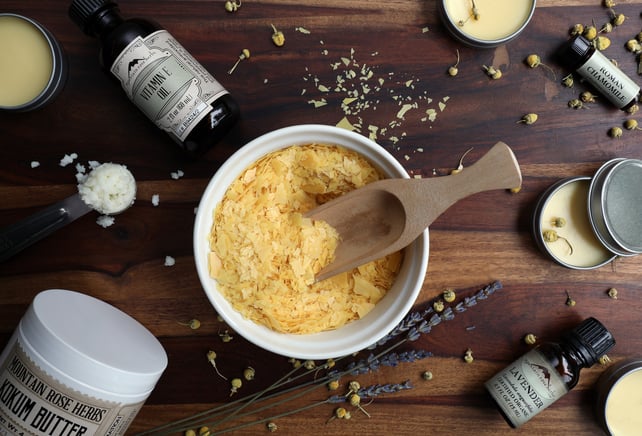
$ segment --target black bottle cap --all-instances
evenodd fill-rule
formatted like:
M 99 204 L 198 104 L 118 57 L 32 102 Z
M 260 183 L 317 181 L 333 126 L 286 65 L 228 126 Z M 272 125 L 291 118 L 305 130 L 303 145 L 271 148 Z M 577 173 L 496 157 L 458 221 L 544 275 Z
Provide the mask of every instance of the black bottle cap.
M 575 69 L 585 63 L 587 54 L 589 54 L 593 48 L 593 44 L 581 35 L 577 35 L 565 43 L 558 52 L 557 54 L 559 62 L 568 68 Z
M 68 10 L 68 13 L 73 22 L 86 34 L 91 34 L 91 24 L 99 13 L 113 8 L 117 8 L 117 3 L 111 0 L 73 0 Z
M 587 366 L 591 366 L 598 361 L 600 357 L 607 353 L 615 344 L 615 340 L 610 332 L 596 318 L 588 318 L 568 333 L 564 335 L 564 339 L 573 345 L 579 353 L 585 360 Z

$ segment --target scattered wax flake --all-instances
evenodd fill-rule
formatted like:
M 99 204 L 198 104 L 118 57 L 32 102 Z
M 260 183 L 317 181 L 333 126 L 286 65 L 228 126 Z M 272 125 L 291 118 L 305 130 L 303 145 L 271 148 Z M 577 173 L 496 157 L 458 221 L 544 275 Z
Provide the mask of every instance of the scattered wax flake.
M 442 102 L 439 102 L 438 105 L 441 113 L 446 108 L 446 104 Z
M 404 159 L 407 161 L 411 160 L 410 159 L 410 155 L 409 157 L 406 153 L 406 155 L 404 155 Z
M 346 66 L 350 65 L 351 61 L 349 58 L 343 57 L 342 56 L 341 61 L 345 66 Z
M 428 26 L 426 26 L 422 28 L 422 33 L 426 33 L 430 31 L 430 30 Z
M 431 108 L 427 110 L 426 113 L 428 115 L 428 119 L 432 122 L 437 118 L 437 113 L 435 109 Z
M 416 108 L 416 104 L 404 104 L 397 114 L 396 117 L 400 119 L 404 119 L 405 114 L 411 109 Z
M 419 149 L 418 147 L 416 151 L 421 153 L 425 150 L 424 149 L 420 147 Z
M 325 49 L 320 52 L 325 56 L 327 56 L 329 53 L 327 49 Z
M 422 175 L 420 174 L 416 174 L 412 177 L 415 179 L 421 179 L 422 177 Z
M 106 228 L 114 224 L 115 220 L 116 219 L 112 216 L 106 215 L 102 215 L 97 218 L 96 223 L 101 226 L 101 227 Z
M 327 105 L 327 101 L 324 99 L 320 99 L 322 100 L 309 100 L 308 103 L 314 105 L 315 108 L 318 108 Z
M 336 124 L 336 128 L 337 127 L 343 128 L 347 130 L 353 131 L 356 129 L 355 128 L 349 121 L 346 117 L 344 117 Z
M 414 82 L 414 80 L 412 79 L 405 81 L 405 86 L 409 88 L 410 88 L 414 87 L 412 86 Z
M 269 83 L 268 82 L 268 80 L 266 77 L 263 82 L 265 84 Z
M 151 201 L 153 206 L 158 206 L 159 204 L 159 194 L 153 194 L 152 197 Z
M 312 33 L 307 29 L 302 27 L 297 27 L 296 26 L 295 31 L 299 32 L 303 34 L 308 34 Z
M 30 165 L 32 169 L 33 168 L 36 168 L 40 166 L 40 162 L 38 161 L 31 161 Z
M 351 97 L 349 98 L 344 98 L 342 102 L 344 105 L 348 105 L 353 102 L 357 100 L 357 98 Z
M 167 256 L 165 257 L 164 266 L 170 267 L 174 266 L 176 262 L 174 257 L 170 256 Z
M 447 102 L 450 98 L 449 96 L 446 96 L 442 98 L 442 100 L 443 102 Z
M 179 170 L 170 173 L 171 178 L 175 180 L 177 180 L 184 176 L 184 172 L 183 171 L 179 169 Z
M 369 139 L 374 140 L 378 139 L 377 138 L 377 133 L 379 129 L 379 127 L 373 125 L 369 125 L 368 127 L 369 135 Z
M 324 41 L 322 40 L 321 40 L 318 42 L 322 45 L 324 45 Z
M 394 144 L 396 144 L 399 140 L 399 138 L 395 136 L 392 136 L 388 139 Z
M 72 153 L 70 154 L 65 154 L 65 156 L 61 159 L 59 164 L 61 167 L 65 167 L 70 164 L 74 162 L 74 160 L 78 158 L 78 157 L 77 153 Z
M 324 85 L 320 85 L 317 87 L 319 91 L 324 92 L 330 92 L 330 89 L 328 88 Z

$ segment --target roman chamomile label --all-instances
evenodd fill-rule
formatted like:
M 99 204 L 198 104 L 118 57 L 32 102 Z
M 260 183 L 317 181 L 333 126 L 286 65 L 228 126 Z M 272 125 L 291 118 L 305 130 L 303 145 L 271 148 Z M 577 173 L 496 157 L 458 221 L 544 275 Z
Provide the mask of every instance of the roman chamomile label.
M 515 428 L 520 426 L 568 392 L 566 385 L 555 369 L 551 367 L 545 358 L 538 350 L 533 349 L 485 383 L 487 389 Z
M 137 107 L 160 128 L 166 131 L 178 142 L 183 142 L 192 130 L 212 109 L 212 103 L 227 92 L 166 30 L 159 30 L 144 38 L 136 37 L 114 62 L 110 71 L 119 79 L 124 90 Z
M 0 436 L 42 435 L 53 436 L 72 436 L 93 435 L 118 436 L 123 434 L 144 403 L 124 405 L 97 399 L 78 392 L 60 383 L 54 378 L 40 370 L 27 356 L 17 341 L 0 370 Z
M 636 98 L 641 88 L 627 76 L 614 66 L 605 56 L 593 56 L 576 71 L 581 74 L 597 89 L 603 93 L 613 104 L 620 108 L 623 107 Z

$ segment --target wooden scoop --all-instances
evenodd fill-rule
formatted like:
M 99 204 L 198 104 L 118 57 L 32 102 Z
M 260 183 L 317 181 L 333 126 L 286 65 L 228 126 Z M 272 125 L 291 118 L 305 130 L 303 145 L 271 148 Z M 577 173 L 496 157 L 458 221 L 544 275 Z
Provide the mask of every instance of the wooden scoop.
M 313 219 L 326 221 L 339 232 L 340 240 L 335 253 L 335 260 L 317 273 L 316 280 L 320 281 L 404 248 L 420 235 L 438 217 L 457 201 L 473 194 L 490 190 L 515 188 L 521 186 L 521 174 L 518 163 L 511 149 L 504 142 L 498 142 L 477 162 L 458 173 L 447 176 L 422 179 L 384 179 L 347 193 L 308 212 L 305 216 Z

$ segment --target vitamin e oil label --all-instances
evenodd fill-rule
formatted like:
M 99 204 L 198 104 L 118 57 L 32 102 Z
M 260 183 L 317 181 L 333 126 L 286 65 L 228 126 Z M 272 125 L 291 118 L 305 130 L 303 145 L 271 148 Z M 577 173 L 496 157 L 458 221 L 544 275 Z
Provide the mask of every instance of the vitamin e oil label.
M 487 381 L 485 386 L 506 417 L 514 427 L 518 427 L 526 422 L 568 392 L 566 385 L 555 369 L 551 367 L 545 358 L 538 350 L 534 349 L 529 352 Z
M 123 434 L 142 406 L 142 403 L 124 405 L 97 399 L 78 392 L 60 383 L 35 365 L 16 341 L 0 369 L 0 436 L 20 436 L 24 435 L 49 436 L 87 436 L 91 435 L 118 436 Z
M 110 70 L 113 75 L 120 80 L 121 85 L 132 102 L 151 120 L 160 128 L 168 133 L 178 142 L 183 142 L 192 130 L 212 109 L 212 102 L 228 92 L 197 62 L 166 30 L 160 30 L 149 35 L 145 38 L 137 37 L 117 57 Z

